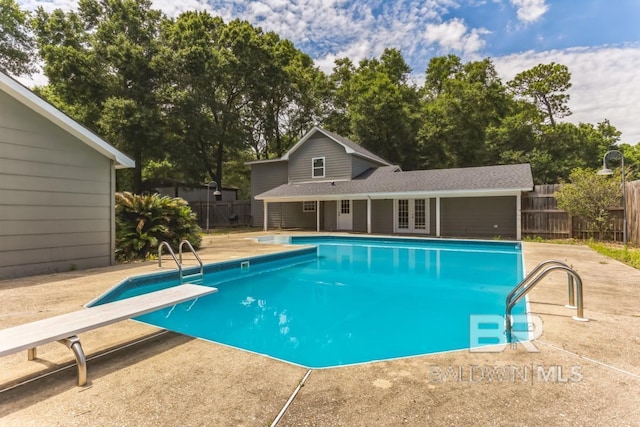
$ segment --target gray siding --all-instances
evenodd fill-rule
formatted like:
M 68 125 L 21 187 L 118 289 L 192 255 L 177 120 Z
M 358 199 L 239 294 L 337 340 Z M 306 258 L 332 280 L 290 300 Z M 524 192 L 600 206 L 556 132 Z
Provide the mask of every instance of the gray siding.
M 337 203 L 334 201 L 327 201 L 323 203 L 324 207 L 323 211 L 324 219 L 324 225 L 323 229 L 326 231 L 336 231 L 337 227 Z
M 280 225 L 281 228 L 295 228 L 316 229 L 316 212 L 303 212 L 303 206 L 302 202 L 290 202 L 288 203 L 283 203 Z
M 479 237 L 490 238 L 494 237 L 511 238 L 516 238 L 516 197 L 511 195 L 506 197 L 447 198 L 441 199 L 441 232 L 442 236 L 465 237 Z
M 288 171 L 287 162 L 260 163 L 251 165 L 251 212 L 253 225 L 259 227 L 263 227 L 264 211 L 263 206 L 263 202 L 259 200 L 255 200 L 255 196 L 281 185 L 286 184 L 288 180 L 287 175 Z M 282 214 L 282 208 L 279 203 L 272 203 L 268 205 L 269 226 L 278 228 L 281 226 L 280 222 Z
M 112 161 L 105 157 L 4 93 L 0 91 L 0 279 L 11 277 L 110 265 L 113 259 L 113 215 L 112 211 L 113 189 Z
M 367 232 L 367 200 L 352 200 L 353 220 L 353 224 L 352 231 L 359 232 Z
M 317 133 L 298 148 L 289 158 L 289 183 L 313 181 L 312 174 L 312 158 L 319 157 L 325 157 L 325 178 L 316 178 L 316 180 L 326 180 L 351 179 L 351 155 L 346 153 L 344 147 L 332 140 L 321 134 Z
M 372 232 L 375 233 L 393 234 L 393 200 L 388 199 L 386 200 L 372 200 Z
M 429 198 L 429 222 L 430 226 L 428 235 L 436 236 L 436 200 L 435 198 L 431 198 L 430 200 Z
M 357 156 L 352 156 L 352 177 L 356 177 L 368 169 L 373 168 L 379 167 L 379 165 L 373 163 L 367 160 Z

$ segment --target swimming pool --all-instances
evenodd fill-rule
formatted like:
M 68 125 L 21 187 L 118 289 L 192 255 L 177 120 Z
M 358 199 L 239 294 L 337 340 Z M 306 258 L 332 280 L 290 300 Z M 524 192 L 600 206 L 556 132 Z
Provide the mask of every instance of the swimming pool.
M 137 320 L 178 332 L 262 354 L 312 368 L 319 368 L 470 348 L 469 317 L 474 314 L 503 315 L 506 295 L 523 277 L 521 248 L 519 243 L 422 239 L 323 236 L 311 237 L 279 237 L 268 240 L 294 245 L 313 246 L 282 253 L 208 265 L 205 270 L 205 284 L 220 289 L 217 294 L 141 316 Z M 99 304 L 175 285 L 178 279 L 164 274 L 129 279 L 91 304 Z M 524 313 L 524 302 L 513 312 Z

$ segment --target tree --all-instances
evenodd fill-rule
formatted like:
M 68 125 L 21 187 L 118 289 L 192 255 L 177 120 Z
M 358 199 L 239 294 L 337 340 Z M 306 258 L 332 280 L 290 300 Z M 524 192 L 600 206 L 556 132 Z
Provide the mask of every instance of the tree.
M 0 0 L 0 71 L 16 75 L 23 75 L 32 73 L 34 70 L 33 62 L 35 45 L 30 32 L 28 14 L 22 11 L 14 0 Z
M 571 76 L 567 66 L 560 64 L 552 63 L 548 64 L 539 64 L 531 69 L 517 74 L 513 80 L 507 83 L 515 95 L 530 100 L 548 120 L 552 126 L 556 124 L 556 119 L 565 117 L 572 114 L 567 104 L 569 100 L 569 95 L 565 93 L 571 86 L 570 80 Z
M 151 9 L 151 0 L 80 0 L 77 12 L 64 12 L 58 9 L 49 14 L 39 7 L 34 23 L 40 54 L 45 63 L 43 70 L 49 81 L 49 87 L 42 92 L 50 101 L 76 119 L 103 136 L 118 148 L 132 156 L 136 163 L 131 186 L 137 192 L 143 191 L 142 170 L 147 160 L 161 157 L 164 143 L 163 121 L 157 97 L 158 77 L 156 58 L 159 49 L 158 32 L 164 17 L 159 11 Z
M 601 236 L 611 228 L 609 208 L 619 205 L 621 196 L 621 185 L 619 179 L 610 179 L 604 176 L 597 175 L 595 170 L 578 168 L 571 172 L 570 177 L 571 184 L 566 184 L 554 195 L 558 202 L 558 206 L 572 216 L 581 217 L 586 221 L 591 231 L 596 232 Z
M 434 58 L 429 62 L 423 93 L 424 102 L 421 113 L 421 126 L 418 138 L 420 145 L 421 167 L 460 167 L 484 165 L 491 162 L 495 156 L 491 151 L 491 147 L 487 142 L 489 129 L 499 126 L 509 109 L 509 98 L 490 59 L 463 64 L 458 57 L 451 55 L 447 57 Z M 509 146 L 503 142 L 501 149 L 505 149 Z
M 335 75 L 331 79 L 334 85 L 334 101 L 339 112 L 326 118 L 332 130 L 348 126 L 348 132 L 342 132 L 345 136 L 349 136 L 366 148 L 405 169 L 413 169 L 417 167 L 416 143 L 417 123 L 419 104 L 417 89 L 409 83 L 408 76 L 411 70 L 404 60 L 400 51 L 386 48 L 380 58 L 362 60 L 358 68 L 354 68 L 349 60 L 344 59 L 336 61 Z

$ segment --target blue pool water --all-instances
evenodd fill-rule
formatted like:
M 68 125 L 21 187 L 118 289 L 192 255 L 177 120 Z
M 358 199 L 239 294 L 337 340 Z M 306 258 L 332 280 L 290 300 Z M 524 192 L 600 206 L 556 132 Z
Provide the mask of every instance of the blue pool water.
M 517 242 L 446 241 L 442 240 L 320 237 L 293 237 L 285 243 L 316 246 L 287 254 L 249 258 L 249 267 L 241 268 L 242 260 L 208 266 L 204 284 L 219 288 L 218 293 L 142 316 L 138 320 L 174 331 L 267 355 L 312 368 L 334 366 L 468 348 L 470 343 L 469 316 L 475 314 L 504 314 L 506 295 L 523 277 L 521 249 Z M 174 285 L 177 279 L 146 276 L 122 284 L 94 304 L 98 304 Z M 523 303 L 514 310 L 515 314 L 525 312 Z

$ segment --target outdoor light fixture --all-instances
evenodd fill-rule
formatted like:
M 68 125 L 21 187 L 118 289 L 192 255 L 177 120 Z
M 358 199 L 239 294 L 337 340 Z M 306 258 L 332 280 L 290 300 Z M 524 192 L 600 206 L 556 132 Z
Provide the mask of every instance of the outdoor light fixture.
M 627 243 L 627 227 L 626 204 L 626 184 L 625 177 L 624 160 L 624 156 L 622 152 L 618 150 L 610 150 L 605 153 L 603 157 L 603 167 L 599 172 L 598 170 L 598 175 L 612 175 L 613 171 L 607 167 L 607 156 L 612 153 L 616 153 L 620 156 L 621 162 L 622 184 L 622 194 L 623 216 L 623 243 L 626 247 Z
M 218 187 L 217 182 L 213 181 L 211 181 L 206 184 L 207 186 L 207 208 L 206 210 L 207 214 L 206 225 L 206 229 L 207 235 L 209 232 L 209 223 L 210 219 L 209 215 L 210 211 L 210 187 L 213 185 L 215 189 L 213 193 L 213 195 L 217 197 L 216 198 L 222 194 L 219 190 Z

